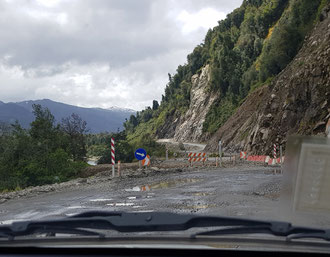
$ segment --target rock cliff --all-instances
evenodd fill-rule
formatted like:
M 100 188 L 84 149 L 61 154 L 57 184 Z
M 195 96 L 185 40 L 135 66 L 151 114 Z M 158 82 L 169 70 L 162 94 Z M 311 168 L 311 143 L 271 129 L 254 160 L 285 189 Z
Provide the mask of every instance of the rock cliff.
M 210 93 L 207 89 L 210 78 L 210 74 L 209 65 L 204 66 L 201 71 L 201 72 L 192 76 L 191 79 L 192 87 L 190 93 L 190 103 L 188 111 L 185 114 L 178 117 L 173 116 L 169 117 L 165 125 L 157 131 L 158 138 L 174 138 L 175 141 L 193 142 L 197 142 L 203 140 L 205 136 L 202 131 L 205 118 L 211 106 L 214 102 L 219 96 L 218 94 Z
M 326 125 L 330 117 L 330 5 L 322 13 L 320 22 L 306 38 L 302 47 L 294 59 L 279 75 L 275 77 L 271 83 L 256 90 L 248 96 L 244 102 L 237 110 L 233 116 L 216 132 L 207 145 L 205 150 L 212 152 L 217 150 L 218 140 L 222 140 L 226 149 L 235 151 L 246 150 L 251 153 L 262 154 L 270 154 L 272 146 L 275 142 L 285 145 L 288 135 L 294 134 L 315 135 L 325 135 Z

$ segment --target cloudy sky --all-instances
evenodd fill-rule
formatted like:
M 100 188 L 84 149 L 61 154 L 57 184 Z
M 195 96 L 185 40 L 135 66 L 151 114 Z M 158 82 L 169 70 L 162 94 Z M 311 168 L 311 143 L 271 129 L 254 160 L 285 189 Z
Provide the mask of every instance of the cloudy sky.
M 225 18 L 227 13 L 240 6 L 243 0 L 85 0 L 0 0 L 0 100 L 5 102 L 42 99 L 46 98 L 78 106 L 107 108 L 114 106 L 139 110 L 151 105 L 153 99 L 160 100 L 168 79 L 168 73 L 175 73 L 176 67 L 186 62 L 186 57 L 197 44 L 201 43 L 208 29 L 217 25 L 217 21 Z

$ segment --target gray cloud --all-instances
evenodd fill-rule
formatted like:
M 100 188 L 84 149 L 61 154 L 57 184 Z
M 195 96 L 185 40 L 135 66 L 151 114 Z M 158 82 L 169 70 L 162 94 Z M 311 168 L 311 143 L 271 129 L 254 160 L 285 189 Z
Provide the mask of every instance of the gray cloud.
M 33 15 L 40 16 L 44 9 L 35 7 L 34 13 L 21 7 L 20 15 L 12 8 L 7 8 L 6 19 L 2 19 L 0 25 L 6 33 L 2 36 L 5 40 L 0 43 L 0 53 L 13 55 L 9 62 L 12 65 L 20 65 L 24 68 L 37 67 L 41 65 L 60 65 L 70 60 L 80 63 L 101 62 L 107 62 L 114 66 L 120 66 L 139 59 L 163 53 L 176 46 L 186 47 L 185 42 L 179 43 L 175 37 L 170 34 L 175 31 L 175 23 L 163 16 L 158 15 L 159 9 L 156 3 L 148 1 L 120 1 L 82 1 L 83 4 L 75 5 L 64 3 L 59 7 L 47 13 L 50 19 L 33 17 Z M 56 19 L 62 15 L 68 21 L 64 24 L 56 24 Z
M 169 0 L 106 0 L 72 1 L 41 0 L 37 1 L 0 1 L 0 28 L 1 32 L 0 49 L 0 88 L 3 92 L 0 100 L 11 101 L 27 99 L 48 98 L 73 104 L 92 106 L 109 107 L 113 105 L 138 109 L 150 104 L 153 99 L 160 99 L 167 81 L 167 72 L 173 73 L 178 65 L 184 63 L 187 55 L 195 45 L 201 43 L 207 30 L 205 20 L 199 20 L 197 24 L 189 24 L 189 20 L 177 19 L 185 11 L 185 17 L 189 18 L 206 8 L 212 9 L 221 18 L 223 13 L 227 13 L 240 5 L 243 0 L 223 1 L 208 0 L 204 1 L 190 0 L 177 1 Z M 141 94 L 141 87 L 145 92 Z

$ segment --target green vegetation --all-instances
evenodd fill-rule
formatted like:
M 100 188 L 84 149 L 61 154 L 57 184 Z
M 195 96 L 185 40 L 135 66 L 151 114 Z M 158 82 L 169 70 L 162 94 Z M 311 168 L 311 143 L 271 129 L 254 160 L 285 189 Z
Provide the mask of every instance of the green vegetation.
M 54 117 L 48 109 L 44 109 L 39 105 L 33 105 L 33 111 L 36 119 L 31 123 L 31 128 L 28 130 L 23 129 L 18 123 L 10 126 L 2 124 L 0 127 L 0 191 L 7 190 L 12 190 L 26 187 L 65 181 L 78 176 L 80 170 L 88 165 L 84 162 L 86 152 L 85 147 L 85 139 L 83 134 L 86 128 L 86 124 L 79 116 L 75 114 L 63 120 L 61 124 L 56 125 Z
M 116 162 L 120 160 L 122 162 L 131 162 L 135 160 L 134 153 L 137 148 L 144 148 L 150 156 L 156 157 L 160 157 L 165 155 L 165 147 L 157 143 L 150 137 L 146 136 L 148 132 L 143 132 L 140 137 L 139 131 L 143 128 L 142 127 L 135 133 L 131 134 L 127 137 L 127 130 L 122 131 L 117 133 L 99 134 L 93 134 L 87 135 L 87 142 L 88 156 L 92 157 L 96 156 L 99 157 L 98 164 L 111 164 L 111 138 L 113 137 L 115 141 L 115 156 Z
M 98 160 L 98 164 L 111 163 L 111 138 L 113 137 L 115 140 L 115 153 L 116 163 L 119 159 L 122 162 L 132 162 L 134 158 L 134 149 L 127 141 L 125 132 L 123 131 L 124 132 L 110 134 L 105 137 L 105 140 L 104 149 L 100 155 L 102 157 Z
M 237 100 L 234 96 L 233 94 L 228 94 L 223 98 L 219 99 L 219 100 L 216 104 L 212 106 L 205 120 L 203 128 L 204 132 L 207 131 L 212 133 L 216 132 L 219 127 L 233 114 L 236 108 L 237 104 Z
M 319 18 L 322 9 L 330 0 L 245 0 L 242 5 L 230 14 L 215 27 L 207 32 L 203 43 L 195 47 L 192 53 L 187 56 L 187 64 L 179 65 L 174 75 L 169 74 L 169 81 L 165 88 L 165 93 L 162 97 L 161 104 L 155 108 L 148 108 L 132 116 L 125 124 L 129 139 L 137 130 L 141 138 L 143 133 L 148 137 L 153 136 L 165 125 L 179 117 L 187 111 L 190 103 L 191 77 L 195 74 L 200 74 L 202 68 L 208 64 L 210 68 L 210 78 L 208 91 L 219 93 L 219 98 L 213 105 L 208 113 L 202 131 L 213 133 L 229 118 L 250 92 L 263 85 L 269 85 L 271 81 L 279 72 L 283 70 L 299 51 L 305 37 Z

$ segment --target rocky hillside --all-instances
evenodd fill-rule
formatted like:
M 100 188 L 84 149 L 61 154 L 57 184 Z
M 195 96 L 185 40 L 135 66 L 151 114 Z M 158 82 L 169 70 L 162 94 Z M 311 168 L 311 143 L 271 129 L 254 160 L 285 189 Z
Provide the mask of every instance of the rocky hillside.
M 330 118 L 330 4 L 323 11 L 320 17 L 320 23 L 316 25 L 309 36 L 305 38 L 303 46 L 292 62 L 278 75 L 271 82 L 256 90 L 246 98 L 244 102 L 224 125 L 220 127 L 207 145 L 206 150 L 212 152 L 217 150 L 217 142 L 221 139 L 227 149 L 236 150 L 246 150 L 251 153 L 260 154 L 270 153 L 272 145 L 275 142 L 285 145 L 288 136 L 292 134 L 317 135 L 324 135 L 326 124 Z
M 266 144 L 275 140 L 284 141 L 286 132 L 312 133 L 322 129 L 322 124 L 316 125 L 324 117 L 313 117 L 314 114 L 300 114 L 306 107 L 324 98 L 316 96 L 313 102 L 299 102 L 306 89 L 308 96 L 312 94 L 312 88 L 305 89 L 306 86 L 294 87 L 288 79 L 290 71 L 297 74 L 297 78 L 302 79 L 303 74 L 310 81 L 309 72 L 313 74 L 321 72 L 313 67 L 302 53 L 312 51 L 314 55 L 320 53 L 314 52 L 316 48 L 323 53 L 317 42 L 312 45 L 307 45 L 306 37 L 318 23 L 323 9 L 330 4 L 330 0 L 244 0 L 241 6 L 228 15 L 224 20 L 219 21 L 217 26 L 208 31 L 203 42 L 194 49 L 192 53 L 187 56 L 187 63 L 179 65 L 174 75 L 169 74 L 169 81 L 165 88 L 165 93 L 160 104 L 153 100 L 153 105 L 131 117 L 124 125 L 129 141 L 134 141 L 137 137 L 141 141 L 151 138 L 173 138 L 177 141 L 192 142 L 206 142 L 212 138 L 212 143 L 208 146 L 208 150 L 214 150 L 214 142 L 223 137 L 225 141 L 235 140 L 230 146 L 242 149 L 247 149 L 255 151 L 264 150 Z M 277 138 L 273 139 L 271 123 L 281 125 L 281 131 L 275 133 Z M 283 105 L 287 107 L 285 117 L 281 121 L 277 119 Z M 314 75 L 312 81 L 305 82 L 310 86 L 319 78 Z M 301 119 L 307 123 L 293 126 L 291 123 L 297 122 Z M 264 110 L 263 116 L 254 117 L 257 111 Z M 312 126 L 320 126 L 311 132 L 307 127 Z M 288 65 L 295 59 L 295 68 Z M 325 85 L 323 80 L 319 80 L 321 87 Z M 304 50 L 297 55 L 305 42 Z M 308 115 L 313 116 L 312 122 Z M 259 130 L 263 132 L 261 136 Z
M 191 83 L 192 85 L 190 93 L 190 102 L 188 110 L 184 115 L 177 117 L 172 115 L 170 118 L 157 132 L 158 137 L 163 138 L 174 138 L 175 141 L 194 142 L 198 141 L 202 138 L 203 134 L 203 125 L 205 121 L 206 116 L 212 105 L 219 96 L 217 94 L 213 94 L 209 91 L 205 90 L 210 80 L 210 69 L 208 64 L 202 69 L 200 74 L 196 74 L 191 77 Z

